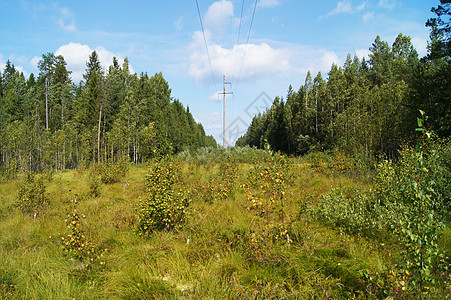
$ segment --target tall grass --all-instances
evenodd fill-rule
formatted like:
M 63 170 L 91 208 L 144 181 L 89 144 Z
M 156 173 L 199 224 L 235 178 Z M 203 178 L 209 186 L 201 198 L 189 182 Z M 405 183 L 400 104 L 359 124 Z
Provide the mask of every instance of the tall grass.
M 291 240 L 281 239 L 272 230 L 278 226 L 278 210 L 275 214 L 270 229 L 251 207 L 247 194 L 249 175 L 257 165 L 267 166 L 273 161 L 269 153 L 248 149 L 204 149 L 194 153 L 183 153 L 177 158 L 181 165 L 180 180 L 190 194 L 189 217 L 181 227 L 170 230 L 156 230 L 147 236 L 140 236 L 137 231 L 139 202 L 138 198 L 144 194 L 146 174 L 150 172 L 152 165 L 131 166 L 118 183 L 100 184 L 98 198 L 90 194 L 90 170 L 68 171 L 53 174 L 45 183 L 49 203 L 41 215 L 34 217 L 20 211 L 17 206 L 18 190 L 22 177 L 0 184 L 0 298 L 5 299 L 254 299 L 364 298 L 368 295 L 378 295 L 372 290 L 376 285 L 368 280 L 390 269 L 400 252 L 399 244 L 391 240 L 372 239 L 321 221 L 311 213 L 331 190 L 345 187 L 368 191 L 372 186 L 367 180 L 355 175 L 355 170 L 328 162 L 322 163 L 319 158 L 303 159 L 288 158 L 284 171 L 284 190 L 283 197 L 285 220 Z M 63 251 L 62 237 L 68 236 L 67 216 L 74 208 L 75 198 L 77 213 L 86 216 L 79 221 L 88 242 L 104 248 L 101 264 L 90 264 Z M 219 188 L 212 190 L 213 196 L 206 200 L 206 187 L 218 187 L 224 178 L 230 181 L 226 196 L 213 194 L 225 192 Z M 445 248 L 449 243 L 449 233 L 441 243 Z M 249 191 L 262 197 L 266 196 L 255 189 Z M 228 173 L 226 168 L 236 168 L 236 172 Z M 235 166 L 230 165 L 231 159 L 235 160 Z

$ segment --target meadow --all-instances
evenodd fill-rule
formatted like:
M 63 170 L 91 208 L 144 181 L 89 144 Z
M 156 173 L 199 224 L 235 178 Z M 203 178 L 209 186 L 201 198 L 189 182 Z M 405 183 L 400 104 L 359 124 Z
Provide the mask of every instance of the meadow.
M 446 222 L 449 216 L 446 204 L 449 197 L 449 160 L 449 143 L 444 145 L 438 158 L 431 157 L 428 164 L 417 161 L 415 149 L 405 149 L 403 159 L 396 163 L 385 161 L 357 161 L 340 152 L 314 153 L 299 158 L 287 157 L 272 152 L 247 148 L 222 149 L 204 148 L 194 153 L 187 152 L 137 165 L 126 162 L 80 167 L 75 170 L 29 174 L 19 173 L 0 182 L 0 298 L 5 299 L 419 299 L 445 299 L 450 297 L 449 259 L 451 246 L 451 232 Z M 412 181 L 413 170 L 430 170 L 415 184 L 404 184 L 404 190 L 399 189 L 405 177 Z M 440 174 L 443 182 L 435 181 L 434 190 L 425 182 Z

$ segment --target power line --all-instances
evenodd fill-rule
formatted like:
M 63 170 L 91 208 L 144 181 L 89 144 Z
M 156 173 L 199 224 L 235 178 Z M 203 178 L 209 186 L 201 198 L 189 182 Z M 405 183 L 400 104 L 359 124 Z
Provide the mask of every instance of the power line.
M 212 78 L 215 86 L 215 90 L 217 90 L 216 82 L 215 80 L 212 66 L 207 42 L 204 29 L 200 11 L 199 7 L 198 0 L 196 0 L 197 9 L 201 27 L 204 41 L 206 49 L 208 59 L 210 67 L 211 73 Z
M 235 85 L 236 87 L 239 82 L 241 75 L 244 63 L 245 57 L 250 36 L 254 19 L 257 6 L 257 4 L 258 0 L 256 0 L 255 3 L 254 8 L 250 25 L 248 34 L 247 39 L 245 46 L 242 63 L 241 64 L 240 70 L 237 82 Z
M 224 23 L 223 6 L 223 1 L 220 1 L 220 7 L 221 13 L 220 17 L 221 21 L 221 49 L 225 48 L 224 47 Z M 223 75 L 225 71 L 225 66 L 226 64 L 225 60 L 223 60 L 222 71 Z
M 239 26 L 238 33 L 237 44 L 236 42 L 237 47 L 235 53 L 235 59 L 233 71 L 232 76 L 232 83 L 235 77 L 235 71 L 237 60 L 238 50 L 240 43 L 240 38 L 242 22 L 244 9 L 244 4 L 245 0 L 243 0 L 242 3 L 241 13 Z

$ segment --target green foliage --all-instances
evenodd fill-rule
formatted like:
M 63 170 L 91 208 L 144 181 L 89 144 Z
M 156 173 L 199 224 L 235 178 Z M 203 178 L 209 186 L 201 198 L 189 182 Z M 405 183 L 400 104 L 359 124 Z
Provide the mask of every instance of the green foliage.
M 238 176 L 238 164 L 236 159 L 237 158 L 233 157 L 229 160 L 221 162 L 219 169 L 220 191 L 219 191 L 222 196 L 219 198 L 222 200 L 233 199 L 235 190 L 237 183 L 236 181 Z
M 92 172 L 89 176 L 89 195 L 95 198 L 100 196 L 100 193 L 101 179 L 93 173 Z
M 18 206 L 22 212 L 35 216 L 41 213 L 45 208 L 48 204 L 48 199 L 46 193 L 46 188 L 43 176 L 30 173 L 26 173 L 24 178 L 19 186 L 19 193 L 17 197 Z
M 83 228 L 82 223 L 86 218 L 84 214 L 80 215 L 77 209 L 77 201 L 75 198 L 74 203 L 74 208 L 67 216 L 65 220 L 66 228 L 69 233 L 65 236 L 61 237 L 63 253 L 80 261 L 87 264 L 88 267 L 91 268 L 96 265 L 103 266 L 105 263 L 103 259 L 103 255 L 108 250 L 103 247 L 96 245 L 89 240 L 86 232 Z
M 129 167 L 127 162 L 124 160 L 122 160 L 118 162 L 109 162 L 100 164 L 97 166 L 99 175 L 100 175 L 101 181 L 102 183 L 106 184 L 110 184 L 114 183 L 119 182 L 124 178 L 127 173 Z
M 235 191 L 237 186 L 238 170 L 238 165 L 236 157 L 233 156 L 228 159 L 221 162 L 219 166 L 219 172 L 214 176 L 212 176 L 203 188 L 204 198 L 207 202 L 233 200 L 235 196 Z
M 397 214 L 387 215 L 388 191 L 393 189 L 391 183 L 400 181 L 400 162 L 381 162 L 380 180 L 387 180 L 379 191 L 357 177 L 331 173 L 313 172 L 304 159 L 272 156 L 268 153 L 260 155 L 261 151 L 222 149 L 215 153 L 230 153 L 215 164 L 215 155 L 207 156 L 206 164 L 198 164 L 195 157 L 154 162 L 147 167 L 131 166 L 127 176 L 127 184 L 113 183 L 102 189 L 102 194 L 96 198 L 89 197 L 89 169 L 80 175 L 71 170 L 55 173 L 51 182 L 46 183 L 49 201 L 45 218 L 32 219 L 11 209 L 16 201 L 14 181 L 0 184 L 0 297 L 48 299 L 84 298 L 126 298 L 235 299 L 248 298 L 264 299 L 269 297 L 303 299 L 319 298 L 352 299 L 419 298 L 411 281 L 417 276 L 402 264 L 406 250 L 404 242 L 389 229 L 373 227 L 374 234 L 367 234 L 368 228 L 357 217 L 378 211 L 356 206 L 372 205 L 381 209 L 379 219 L 394 220 Z M 179 191 L 194 190 L 190 195 L 189 216 L 176 230 L 164 230 L 167 225 L 140 235 L 146 235 L 145 240 L 132 230 L 140 227 L 140 209 L 145 199 L 158 217 L 164 215 L 149 195 L 173 195 L 163 198 L 173 202 Z M 201 193 L 194 193 L 207 182 L 227 175 L 233 153 L 248 153 L 237 157 L 236 168 L 236 183 L 242 183 L 247 179 L 245 188 L 236 185 L 234 195 L 226 200 L 206 203 Z M 340 219 L 337 227 L 330 221 L 312 218 L 307 212 L 319 202 L 330 202 L 328 214 L 344 214 L 352 226 L 345 227 L 345 218 Z M 427 298 L 446 299 L 448 292 L 446 278 L 437 273 L 438 267 L 432 267 L 432 275 L 436 283 L 429 285 L 430 291 Z M 264 208 L 253 208 L 247 192 L 266 203 L 273 194 L 279 195 L 272 204 L 270 213 L 261 215 Z M 408 202 L 399 187 L 394 194 L 403 218 Z M 444 238 L 439 236 L 439 249 L 448 249 L 450 228 L 446 227 Z M 83 195 L 83 201 L 72 202 L 73 194 Z M 146 173 L 154 175 L 152 180 L 144 180 Z M 285 213 L 283 223 L 281 217 L 282 205 Z M 329 163 L 330 153 L 323 157 Z M 375 203 L 379 196 L 383 201 Z M 153 191 L 142 191 L 146 187 Z
M 146 175 L 146 186 L 144 194 L 139 199 L 139 203 L 137 211 L 138 217 L 138 230 L 140 235 L 147 235 L 156 230 L 170 230 L 180 228 L 186 221 L 188 214 L 188 209 L 190 201 L 187 193 L 181 184 L 181 172 L 179 162 L 168 158 L 155 161 L 148 175 Z
M 186 150 L 178 154 L 177 157 L 186 161 L 195 163 L 197 165 L 207 166 L 214 164 L 221 164 L 225 161 L 231 160 L 235 160 L 240 163 L 253 163 L 260 160 L 270 159 L 271 155 L 270 153 L 264 150 L 250 147 L 249 146 L 228 148 L 216 147 L 204 147 L 193 150 Z
M 351 171 L 355 169 L 355 165 L 353 160 L 343 152 L 341 151 L 334 151 L 331 156 L 331 160 L 329 164 L 330 168 L 333 172 L 340 173 L 346 173 Z
M 3 299 L 7 300 L 8 299 L 12 299 L 16 289 L 16 285 L 15 283 L 17 280 L 17 276 L 16 272 L 12 272 L 2 266 L 0 268 L 0 298 Z
M 260 217 L 260 222 L 255 229 L 258 236 L 253 239 L 256 243 L 264 235 L 265 240 L 274 238 L 276 240 L 281 239 L 286 241 L 289 246 L 290 242 L 289 230 L 290 219 L 285 210 L 285 191 L 290 181 L 289 176 L 289 166 L 285 157 L 277 153 L 272 156 L 271 160 L 258 162 L 254 166 L 249 172 L 248 183 L 243 185 L 247 197 L 250 204 L 246 209 L 254 211 L 257 216 Z
M 430 295 L 439 286 L 446 288 L 450 281 L 449 268 L 450 262 L 441 249 L 438 243 L 449 209 L 446 205 L 448 194 L 441 194 L 449 188 L 440 177 L 449 178 L 449 163 L 445 160 L 437 158 L 443 156 L 448 157 L 449 147 L 446 143 L 438 142 L 428 142 L 428 137 L 433 136 L 424 127 L 424 112 L 420 111 L 422 118 L 418 119 L 418 130 L 422 135 L 421 141 L 415 149 L 407 148 L 401 151 L 401 160 L 395 164 L 388 161 L 383 161 L 378 164 L 376 170 L 375 182 L 376 190 L 371 193 L 364 193 L 360 191 L 347 189 L 335 189 L 321 197 L 317 207 L 314 211 L 314 215 L 320 220 L 343 229 L 349 233 L 362 235 L 382 240 L 390 229 L 395 233 L 403 250 L 401 258 L 397 262 L 397 270 L 393 272 L 403 276 L 393 275 L 391 280 L 383 279 L 384 284 L 392 284 L 394 289 L 405 296 L 412 295 Z
M 90 163 L 116 162 L 123 158 L 138 164 L 158 156 L 206 146 L 216 146 L 213 137 L 207 136 L 201 124 L 196 123 L 188 108 L 183 106 L 180 101 L 172 98 L 169 85 L 160 72 L 152 76 L 131 74 L 127 59 L 121 68 L 116 61 L 106 73 L 100 63 L 98 54 L 94 51 L 89 58 L 83 84 L 73 84 L 69 76 L 71 72 L 66 68 L 67 64 L 62 56 L 56 56 L 52 53 L 44 54 L 39 64 L 40 75 L 36 78 L 32 73 L 28 82 L 9 60 L 0 79 L 0 145 L 2 152 L 0 163 L 1 176 L 5 179 L 12 178 L 16 171 L 32 171 L 36 172 L 48 169 L 62 170 L 75 168 L 82 164 L 88 167 Z
M 382 155 L 392 159 L 396 157 L 399 147 L 412 140 L 410 107 L 435 107 L 439 103 L 441 111 L 436 114 L 442 126 L 447 129 L 450 123 L 445 121 L 449 108 L 444 104 L 450 95 L 445 90 L 431 101 L 426 101 L 433 91 L 438 90 L 438 82 L 449 82 L 445 74 L 435 84 L 427 85 L 427 90 L 420 86 L 430 78 L 417 73 L 421 64 L 418 55 L 411 42 L 410 37 L 399 34 L 391 46 L 377 36 L 370 49 L 369 62 L 349 55 L 342 67 L 332 64 L 327 78 L 323 78 L 323 74 L 319 73 L 313 81 L 309 71 L 304 84 L 295 92 L 290 85 L 285 101 L 276 96 L 271 107 L 254 117 L 245 135 L 237 141 L 237 145 L 254 147 L 265 149 L 265 139 L 275 151 L 280 151 L 287 154 L 302 155 L 315 151 L 339 149 L 341 153 L 375 158 Z M 343 167 L 338 164 L 340 171 Z M 417 101 L 420 105 L 414 106 Z M 345 168 L 352 167 L 348 164 Z
M 392 225 L 401 238 L 406 250 L 404 254 L 403 260 L 400 264 L 401 268 L 411 275 L 408 282 L 408 289 L 411 292 L 426 295 L 431 292 L 431 286 L 435 285 L 436 279 L 449 281 L 451 277 L 447 274 L 448 266 L 443 253 L 438 249 L 438 241 L 441 229 L 444 225 L 441 220 L 440 215 L 441 203 L 437 203 L 437 194 L 434 189 L 435 185 L 434 179 L 423 175 L 429 172 L 426 162 L 426 141 L 431 135 L 424 127 L 424 123 L 426 119 L 424 112 L 420 110 L 421 118 L 417 118 L 418 128 L 415 130 L 422 134 L 421 142 L 417 145 L 416 150 L 411 153 L 416 171 L 410 174 L 410 182 L 405 185 L 405 192 L 408 196 L 410 210 L 407 213 L 406 218 Z
M 351 188 L 338 188 L 320 197 L 317 208 L 313 212 L 315 217 L 328 224 L 342 228 L 345 232 L 353 234 L 360 234 L 366 236 L 378 237 L 381 233 L 382 229 L 387 229 L 390 220 L 390 216 L 386 214 L 388 210 L 371 196 Z
M 9 180 L 13 179 L 17 177 L 18 170 L 16 169 L 18 168 L 16 160 L 12 160 L 8 165 L 5 165 L 0 168 L 0 182 L 5 182 Z

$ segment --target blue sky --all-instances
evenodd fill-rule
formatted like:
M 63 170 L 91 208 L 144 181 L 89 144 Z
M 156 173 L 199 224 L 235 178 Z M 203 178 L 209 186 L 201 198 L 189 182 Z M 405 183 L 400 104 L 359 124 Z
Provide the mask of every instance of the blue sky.
M 342 65 L 348 53 L 362 57 L 368 54 L 368 50 L 377 35 L 392 44 L 399 32 L 410 36 L 420 56 L 425 56 L 429 31 L 423 24 L 432 16 L 430 9 L 438 4 L 439 0 L 328 0 L 310 1 L 288 0 L 258 0 L 248 44 L 247 40 L 255 4 L 254 0 L 198 0 L 208 46 L 209 60 L 207 54 L 195 0 L 139 1 L 42 1 L 0 0 L 0 67 L 2 71 L 8 59 L 27 76 L 31 73 L 38 73 L 36 66 L 42 54 L 50 52 L 64 56 L 72 73 L 73 80 L 77 82 L 82 78 L 87 58 L 93 50 L 97 51 L 106 70 L 111 63 L 114 55 L 121 61 L 127 56 L 134 73 L 146 72 L 150 75 L 161 71 L 172 89 L 172 96 L 188 106 L 197 121 L 203 124 L 207 134 L 214 136 L 218 142 L 222 141 L 223 105 L 216 93 L 222 89 L 222 75 L 233 84 L 226 89 L 234 94 L 226 99 L 226 138 L 228 144 L 233 145 L 235 139 L 246 130 L 253 114 L 264 109 L 276 95 L 284 97 L 290 83 L 296 90 L 303 84 L 308 69 L 314 77 L 320 70 L 325 77 L 333 62 Z

